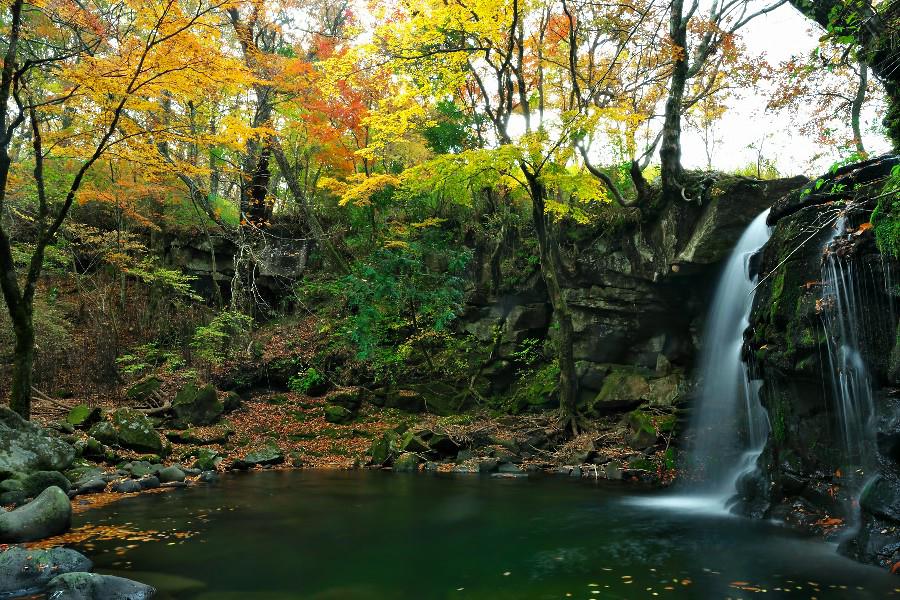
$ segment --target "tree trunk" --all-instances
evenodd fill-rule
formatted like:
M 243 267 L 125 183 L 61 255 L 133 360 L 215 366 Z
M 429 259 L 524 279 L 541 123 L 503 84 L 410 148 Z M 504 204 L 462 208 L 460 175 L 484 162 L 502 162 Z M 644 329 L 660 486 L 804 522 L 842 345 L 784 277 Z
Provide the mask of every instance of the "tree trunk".
M 31 311 L 21 311 L 25 313 L 14 318 L 13 325 L 15 336 L 14 363 L 10 402 L 10 408 L 26 420 L 30 419 L 31 405 L 34 351 L 34 331 Z
M 681 163 L 681 118 L 682 106 L 688 73 L 687 38 L 687 24 L 683 18 L 683 0 L 672 0 L 670 17 L 670 36 L 673 44 L 680 51 L 674 62 L 671 78 L 668 97 L 666 101 L 662 139 L 660 151 L 662 188 L 664 197 L 668 199 L 679 197 L 681 193 L 682 168 Z
M 558 252 L 554 252 L 552 245 L 557 242 L 548 227 L 545 211 L 546 188 L 533 176 L 528 176 L 529 190 L 531 195 L 533 220 L 538 240 L 541 271 L 559 329 L 559 341 L 558 356 L 560 372 L 560 409 L 561 417 L 572 425 L 573 431 L 577 433 L 577 382 L 574 355 L 574 329 L 570 313 L 562 289 L 560 278 L 562 267 Z
M 859 75 L 857 92 L 851 105 L 851 124 L 854 137 L 854 142 L 857 152 L 862 155 L 866 153 L 862 138 L 861 125 L 861 112 L 866 96 L 868 81 L 868 66 L 864 64 L 859 64 Z

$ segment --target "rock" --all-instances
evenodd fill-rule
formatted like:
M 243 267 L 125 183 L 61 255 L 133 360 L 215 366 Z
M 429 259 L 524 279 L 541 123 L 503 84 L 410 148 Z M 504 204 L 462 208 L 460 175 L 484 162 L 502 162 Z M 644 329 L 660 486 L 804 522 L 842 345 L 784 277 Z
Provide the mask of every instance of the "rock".
M 876 516 L 900 523 L 900 484 L 880 475 L 867 484 L 860 496 L 860 508 Z
M 216 451 L 205 449 L 201 449 L 193 465 L 194 467 L 203 471 L 215 471 L 223 459 Z
M 101 493 L 106 489 L 107 483 L 103 478 L 95 477 L 77 482 L 76 487 L 76 493 L 79 495 L 95 493 Z
M 362 388 L 343 388 L 331 392 L 327 397 L 327 402 L 331 405 L 342 407 L 353 413 L 357 412 L 361 406 L 366 396 L 366 390 Z
M 482 460 L 478 462 L 478 469 L 480 473 L 490 473 L 496 471 L 498 467 L 499 460 L 495 458 L 488 458 Z
M 0 598 L 28 595 L 43 591 L 50 580 L 64 573 L 90 570 L 94 566 L 88 558 L 74 550 L 63 548 L 53 548 L 48 550 L 30 549 L 14 546 L 0 552 Z
M 414 472 L 418 470 L 418 466 L 420 462 L 420 458 L 414 453 L 402 453 L 393 463 L 392 467 L 395 472 Z
M 73 408 L 67 415 L 66 422 L 76 428 L 85 428 L 97 423 L 101 420 L 101 409 L 98 407 L 90 407 L 85 404 L 81 404 Z
M 498 472 L 502 474 L 524 474 L 524 471 L 517 465 L 507 462 L 500 464 Z
M 480 472 L 478 466 L 473 464 L 461 464 L 454 466 L 450 471 L 454 473 L 467 474 L 477 474 Z
M 416 413 L 425 411 L 426 405 L 425 400 L 421 394 L 415 390 L 405 389 L 393 390 L 385 397 L 384 404 L 384 408 L 394 408 L 402 411 Z
M 35 497 L 48 488 L 52 486 L 58 487 L 67 493 L 71 487 L 69 480 L 61 473 L 57 471 L 38 471 L 30 474 L 23 480 L 23 489 L 29 497 Z
M 270 446 L 252 451 L 245 455 L 242 459 L 238 460 L 233 463 L 233 468 L 238 469 L 246 469 L 255 466 L 262 466 L 282 464 L 284 461 L 284 453 L 276 446 Z
M 192 428 L 181 431 L 171 431 L 166 433 L 166 438 L 175 443 L 198 445 L 222 444 L 227 442 L 229 437 L 232 433 L 232 429 L 221 427 L 213 429 L 208 429 L 204 431 Z
M 66 493 L 57 487 L 49 487 L 27 504 L 10 512 L 0 515 L 0 542 L 21 542 L 37 540 L 64 533 L 70 528 L 72 510 L 70 501 Z
M 627 414 L 623 420 L 628 429 L 628 433 L 625 440 L 628 446 L 635 449 L 643 449 L 654 445 L 658 439 L 658 434 L 649 416 L 638 409 Z
M 67 469 L 72 463 L 75 457 L 75 449 L 64 441 L 48 433 L 36 424 L 24 420 L 16 413 L 5 407 L 0 407 L 0 472 L 29 472 L 39 470 L 48 470 L 61 471 Z
M 226 413 L 230 413 L 240 409 L 243 402 L 241 396 L 237 393 L 233 391 L 228 391 L 225 395 L 222 400 L 224 412 Z
M 160 482 L 159 478 L 154 475 L 150 475 L 137 480 L 142 489 L 154 489 L 160 487 Z
M 346 424 L 353 420 L 354 416 L 352 412 L 343 406 L 327 405 L 324 410 L 325 420 L 330 423 L 339 424 Z
M 144 401 L 149 399 L 154 393 L 160 389 L 162 382 L 160 379 L 154 376 L 150 376 L 130 386 L 126 391 L 126 396 L 129 400 L 138 401 Z
M 215 483 L 219 481 L 219 476 L 217 472 L 212 470 L 208 470 L 200 473 L 198 481 L 205 483 Z
M 153 468 L 151 463 L 147 461 L 135 461 L 131 463 L 129 470 L 134 477 L 139 478 L 148 475 L 152 472 Z
M 181 481 L 171 481 L 165 482 L 160 484 L 160 487 L 171 488 L 183 488 L 188 486 L 187 482 Z
M 604 472 L 606 479 L 611 480 L 623 480 L 623 473 L 622 464 L 618 461 L 611 461 L 604 466 Z
M 634 370 L 620 369 L 612 372 L 607 376 L 600 391 L 596 396 L 591 407 L 598 411 L 615 410 L 638 405 L 646 398 L 650 391 L 650 386 L 644 376 Z
M 208 384 L 199 389 L 192 383 L 188 383 L 178 392 L 173 402 L 173 409 L 178 419 L 183 422 L 196 425 L 209 425 L 218 421 L 224 411 L 224 404 L 218 400 L 218 395 L 214 386 Z
M 182 482 L 185 478 L 185 473 L 177 466 L 173 465 L 164 468 L 159 473 L 159 481 L 163 484 L 173 482 Z
M 113 492 L 122 493 L 135 493 L 140 492 L 143 488 L 139 481 L 131 479 L 126 479 L 113 484 L 112 489 Z
M 366 452 L 367 455 L 371 456 L 370 464 L 375 465 L 383 465 L 387 463 L 389 459 L 393 455 L 394 449 L 394 444 L 395 436 L 388 432 L 374 441 Z
M 107 445 L 115 445 L 118 441 L 118 435 L 115 428 L 112 424 L 107 421 L 103 421 L 93 425 L 88 432 L 90 436 L 100 443 Z
M 670 407 L 676 404 L 680 396 L 680 389 L 681 377 L 677 374 L 672 374 L 661 378 L 655 379 L 649 381 L 649 389 L 647 396 L 651 406 Z
M 123 447 L 137 451 L 163 455 L 164 447 L 161 438 L 154 428 L 151 420 L 144 414 L 134 409 L 128 408 L 120 408 L 113 414 L 113 422 L 118 438 L 118 444 Z
M 18 474 L 13 477 L 0 482 L 0 493 L 13 492 L 24 492 L 25 488 L 23 481 L 20 474 Z
M 114 576 L 83 572 L 61 574 L 51 580 L 47 587 L 48 597 L 58 600 L 148 600 L 156 596 L 156 589 L 150 586 L 124 578 Z

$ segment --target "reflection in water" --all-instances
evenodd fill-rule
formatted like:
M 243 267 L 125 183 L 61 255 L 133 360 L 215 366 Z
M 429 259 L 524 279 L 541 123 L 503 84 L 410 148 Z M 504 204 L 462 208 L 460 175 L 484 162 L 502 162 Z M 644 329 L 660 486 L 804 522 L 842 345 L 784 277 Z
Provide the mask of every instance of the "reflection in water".
M 503 599 L 612 598 L 747 598 L 753 593 L 778 592 L 778 598 L 900 598 L 889 575 L 837 556 L 831 547 L 768 524 L 729 517 L 677 511 L 649 510 L 623 501 L 630 488 L 547 478 L 511 481 L 477 477 L 449 477 L 380 473 L 267 472 L 227 476 L 220 485 L 180 490 L 172 494 L 132 498 L 77 518 L 112 525 L 128 523 L 142 529 L 166 530 L 176 527 L 197 532 L 192 537 L 175 541 L 139 543 L 122 557 L 115 553 L 116 542 L 99 543 L 91 555 L 101 572 L 123 574 L 156 585 L 163 591 L 161 598 L 184 600 L 437 599 Z

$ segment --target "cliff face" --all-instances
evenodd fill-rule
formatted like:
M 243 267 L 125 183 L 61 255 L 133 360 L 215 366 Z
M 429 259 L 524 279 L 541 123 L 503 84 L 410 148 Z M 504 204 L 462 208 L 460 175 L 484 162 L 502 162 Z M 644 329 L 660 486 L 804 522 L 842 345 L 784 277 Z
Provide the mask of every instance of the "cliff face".
M 762 381 L 760 400 L 768 412 L 771 431 L 757 471 L 740 482 L 740 508 L 748 514 L 782 519 L 806 526 L 827 528 L 837 518 L 860 527 L 841 547 L 857 559 L 889 566 L 900 560 L 900 401 L 897 397 L 899 348 L 898 343 L 898 262 L 880 254 L 868 222 L 891 168 L 900 162 L 900 157 L 890 156 L 846 167 L 786 196 L 773 207 L 768 222 L 775 227 L 771 240 L 755 258 L 760 280 L 745 341 L 745 355 L 754 378 Z
M 728 176 L 698 176 L 693 199 L 656 207 L 637 224 L 624 225 L 613 235 L 608 229 L 578 230 L 577 241 L 563 251 L 567 272 L 564 281 L 565 294 L 573 315 L 581 407 L 588 414 L 603 414 L 646 403 L 669 406 L 685 393 L 690 384 L 685 376 L 692 367 L 698 343 L 698 333 L 722 263 L 747 225 L 780 197 L 806 183 L 805 177 L 768 181 Z M 473 294 L 461 327 L 484 345 L 493 348 L 483 367 L 487 393 L 503 393 L 512 383 L 516 366 L 514 355 L 525 338 L 540 339 L 553 335 L 552 315 L 538 272 L 533 273 L 512 292 L 503 294 Z M 491 272 L 486 267 L 482 276 L 476 268 L 475 289 L 481 288 Z

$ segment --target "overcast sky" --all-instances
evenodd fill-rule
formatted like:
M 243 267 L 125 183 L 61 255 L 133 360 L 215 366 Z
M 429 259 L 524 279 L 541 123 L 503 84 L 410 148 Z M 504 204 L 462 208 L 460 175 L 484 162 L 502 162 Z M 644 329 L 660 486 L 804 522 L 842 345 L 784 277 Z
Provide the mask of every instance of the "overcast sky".
M 717 135 L 722 140 L 714 156 L 713 167 L 724 170 L 731 170 L 756 162 L 756 150 L 748 147 L 764 139 L 764 156 L 775 161 L 780 172 L 785 175 L 802 174 L 817 175 L 841 157 L 834 151 L 815 160 L 823 151 L 823 146 L 810 137 L 800 134 L 798 125 L 785 114 L 774 114 L 764 110 L 770 93 L 763 89 L 746 91 L 719 123 Z M 750 52 L 764 55 L 773 66 L 795 55 L 807 55 L 816 47 L 821 31 L 792 7 L 786 5 L 753 21 L 743 31 L 742 37 Z M 696 132 L 685 129 L 683 143 L 683 161 L 687 167 L 706 168 L 706 154 L 702 140 Z M 875 154 L 887 151 L 891 146 L 882 135 L 864 131 L 864 140 L 868 150 Z M 802 109 L 796 116 L 801 121 L 804 116 Z

